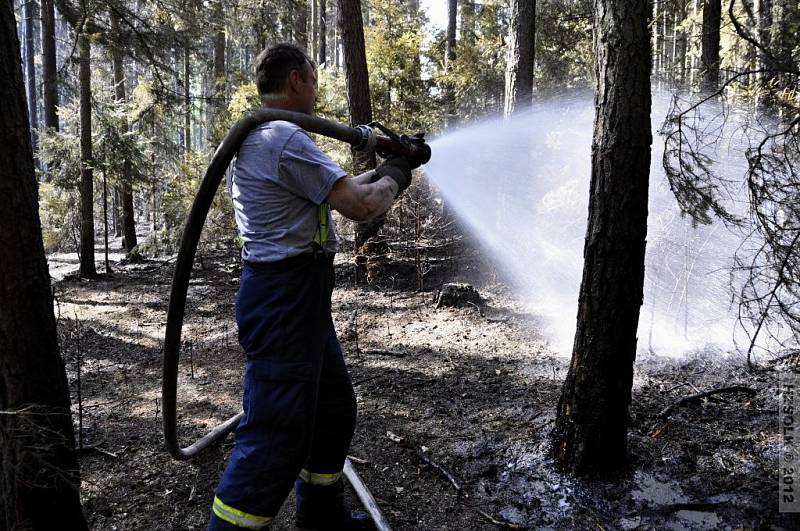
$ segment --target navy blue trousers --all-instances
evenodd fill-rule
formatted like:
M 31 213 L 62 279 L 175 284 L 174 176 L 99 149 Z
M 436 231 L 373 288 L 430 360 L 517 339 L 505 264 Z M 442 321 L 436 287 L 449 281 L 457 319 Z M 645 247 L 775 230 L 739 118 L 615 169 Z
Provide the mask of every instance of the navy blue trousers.
M 331 295 L 334 284 L 333 257 L 309 253 L 270 264 L 244 265 L 236 305 L 239 340 L 246 353 L 243 400 L 244 416 L 236 431 L 234 450 L 217 488 L 209 529 L 263 528 L 276 515 L 302 469 L 318 474 L 341 473 L 354 430 L 356 417 L 356 400 L 331 317 Z

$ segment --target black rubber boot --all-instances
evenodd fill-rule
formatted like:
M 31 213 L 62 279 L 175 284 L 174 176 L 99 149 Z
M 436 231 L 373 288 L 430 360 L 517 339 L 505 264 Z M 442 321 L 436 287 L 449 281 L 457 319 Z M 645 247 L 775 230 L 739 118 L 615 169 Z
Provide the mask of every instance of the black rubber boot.
M 333 484 L 326 486 L 313 485 L 298 478 L 295 483 L 296 503 L 296 516 L 295 520 L 297 528 L 306 531 L 372 531 L 376 529 L 370 516 L 360 511 L 350 511 L 344 499 L 344 481 L 340 478 Z

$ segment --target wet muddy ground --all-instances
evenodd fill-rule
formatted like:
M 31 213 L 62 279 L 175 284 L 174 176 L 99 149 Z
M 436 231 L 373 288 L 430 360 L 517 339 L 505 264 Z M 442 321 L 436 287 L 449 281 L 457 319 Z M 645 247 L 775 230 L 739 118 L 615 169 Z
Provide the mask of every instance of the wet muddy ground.
M 771 363 L 769 372 L 749 373 L 741 356 L 702 351 L 678 358 L 641 353 L 636 364 L 629 437 L 632 471 L 615 481 L 578 480 L 558 474 L 547 457 L 548 437 L 569 359 L 553 351 L 537 331 L 537 316 L 528 314 L 502 284 L 488 281 L 477 260 L 465 255 L 433 267 L 426 283 L 432 290 L 416 292 L 410 264 L 389 262 L 378 284 L 355 286 L 350 256 L 337 257 L 338 287 L 334 295 L 334 318 L 358 397 L 359 421 L 351 452 L 358 470 L 395 530 L 531 529 L 799 529 L 800 519 L 778 511 L 778 380 L 782 372 L 797 370 L 797 357 Z M 78 377 L 80 372 L 83 502 L 92 530 L 204 529 L 215 486 L 232 446 L 232 437 L 190 462 L 172 461 L 163 447 L 161 427 L 161 350 L 172 269 L 170 261 L 146 261 L 133 264 L 114 263 L 114 274 L 89 283 L 69 275 L 54 284 L 61 342 L 72 392 L 73 410 L 78 419 Z M 238 281 L 238 259 L 226 251 L 197 263 L 189 294 L 179 386 L 179 431 L 185 445 L 240 409 L 242 354 L 236 339 L 233 304 Z M 434 308 L 434 288 L 446 281 L 472 281 L 486 301 L 485 307 Z M 677 409 L 665 421 L 658 416 L 664 408 L 695 392 L 739 384 L 754 389 L 756 394 L 725 393 Z M 292 503 L 289 498 L 274 528 L 291 529 Z

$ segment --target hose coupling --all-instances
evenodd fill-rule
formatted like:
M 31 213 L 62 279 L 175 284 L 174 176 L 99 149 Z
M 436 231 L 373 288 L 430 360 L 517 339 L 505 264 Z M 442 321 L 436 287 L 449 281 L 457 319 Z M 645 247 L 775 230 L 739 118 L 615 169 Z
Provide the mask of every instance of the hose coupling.
M 362 138 L 361 142 L 353 147 L 356 152 L 367 153 L 371 153 L 375 150 L 377 143 L 377 136 L 373 127 L 369 125 L 359 125 L 354 128 L 360 133 Z

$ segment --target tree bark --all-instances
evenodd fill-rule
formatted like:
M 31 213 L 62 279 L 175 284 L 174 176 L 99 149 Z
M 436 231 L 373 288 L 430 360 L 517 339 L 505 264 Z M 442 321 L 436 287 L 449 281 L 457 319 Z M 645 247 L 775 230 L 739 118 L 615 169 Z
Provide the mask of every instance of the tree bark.
M 757 29 L 759 42 L 767 49 L 769 49 L 770 43 L 770 29 L 772 25 L 772 0 L 757 0 Z M 761 50 L 757 50 L 758 64 L 758 69 L 766 69 L 773 66 L 766 53 Z M 768 87 L 773 76 L 768 72 L 763 72 L 758 75 L 759 85 L 763 88 Z
M 307 32 L 308 17 L 307 0 L 300 0 L 295 4 L 294 13 L 294 37 L 296 44 L 305 50 L 308 50 L 308 30 Z
M 91 100 L 90 43 L 81 31 L 78 38 L 79 56 L 80 117 L 80 152 L 81 166 L 80 187 L 81 221 L 80 274 L 81 278 L 93 278 L 97 275 L 95 265 L 95 243 L 93 197 L 92 147 Z
M 326 63 L 327 57 L 327 6 L 326 0 L 319 0 L 319 43 L 318 64 L 322 65 Z
M 184 135 L 185 153 L 190 154 L 192 147 L 192 137 L 191 124 L 192 106 L 190 93 L 191 85 L 191 58 L 188 43 L 184 46 L 183 63 L 184 117 Z
M 511 16 L 509 31 L 505 87 L 505 114 L 508 118 L 517 111 L 527 109 L 532 103 L 534 67 L 534 59 L 536 7 L 536 0 L 511 0 Z
M 448 21 L 446 39 L 446 43 L 445 64 L 447 68 L 452 61 L 456 59 L 456 54 L 455 50 L 456 42 L 456 29 L 457 7 L 458 0 L 448 0 Z
M 130 161 L 126 158 L 123 162 L 123 170 L 121 191 L 122 195 L 122 201 L 123 249 L 129 252 L 137 245 L 137 240 L 133 207 L 132 173 Z M 115 97 L 117 104 L 124 104 L 126 100 L 126 82 L 122 50 L 117 46 L 111 46 L 112 65 L 115 87 Z M 112 10 L 110 17 L 112 32 L 119 32 L 119 21 L 117 16 Z
M 460 18 L 460 41 L 466 46 L 472 46 L 475 41 L 475 4 L 474 0 L 460 0 L 461 11 Z
M 685 3 L 679 6 L 680 11 L 679 16 L 676 13 L 675 26 L 675 65 L 677 69 L 676 80 L 680 87 L 684 86 L 686 82 L 686 61 L 688 42 L 686 31 L 678 26 L 686 20 L 687 15 Z
M 34 29 L 34 22 L 36 15 L 36 5 L 34 0 L 25 0 L 23 3 L 24 32 L 25 36 L 24 51 L 24 61 L 26 74 L 25 78 L 26 82 L 26 89 L 29 117 L 29 121 L 33 151 L 36 153 L 37 145 L 38 113 L 38 102 L 36 86 L 35 50 Z
M 59 125 L 57 111 L 58 100 L 57 87 L 56 56 L 55 27 L 54 7 L 53 0 L 42 0 L 42 67 L 43 89 L 44 126 L 50 127 L 58 131 Z
M 4 155 L 0 160 L 0 194 L 6 205 L 0 209 L 0 224 L 3 228 L 2 251 L 0 255 L 0 329 L 0 436 L 0 523 L 4 529 L 87 529 L 79 501 L 79 470 L 75 448 L 67 380 L 58 346 L 49 275 L 42 240 L 38 206 L 38 196 L 20 62 L 20 49 L 11 1 L 4 1 L 0 6 L 0 103 L 0 141 Z
M 309 35 L 309 45 L 308 49 L 309 55 L 312 59 L 316 60 L 316 56 L 318 49 L 319 9 L 319 0 L 309 0 L 309 16 L 310 20 L 309 24 L 310 28 Z
M 213 71 L 213 90 L 209 112 L 210 116 L 209 125 L 209 142 L 215 146 L 221 141 L 224 134 L 220 120 L 225 104 L 226 82 L 226 41 L 224 11 L 221 0 L 217 0 L 214 5 L 214 21 L 216 28 L 213 39 L 214 56 Z
M 552 449 L 555 460 L 561 467 L 578 475 L 615 475 L 627 466 L 627 426 L 637 340 L 636 334 L 643 289 L 651 135 L 650 118 L 651 103 L 648 4 L 646 0 L 594 0 L 594 46 L 596 81 L 594 135 L 593 139 L 589 215 L 584 251 L 584 270 L 579 294 L 577 326 L 571 364 L 558 402 Z
M 717 90 L 719 83 L 720 39 L 721 9 L 721 0 L 704 0 L 702 28 L 701 55 L 701 61 L 703 72 L 703 90 L 708 91 L 713 91 Z
M 365 124 L 372 121 L 372 111 L 369 88 L 369 83 L 366 59 L 362 17 L 360 0 L 339 0 L 340 27 L 344 52 L 344 57 L 347 80 L 347 91 L 352 125 Z M 375 236 L 383 225 L 385 220 L 382 216 L 370 222 L 358 223 L 356 230 L 356 250 L 360 249 L 366 241 Z M 373 154 L 368 157 L 359 157 L 354 152 L 354 159 L 358 171 L 364 171 L 375 166 L 375 158 Z

